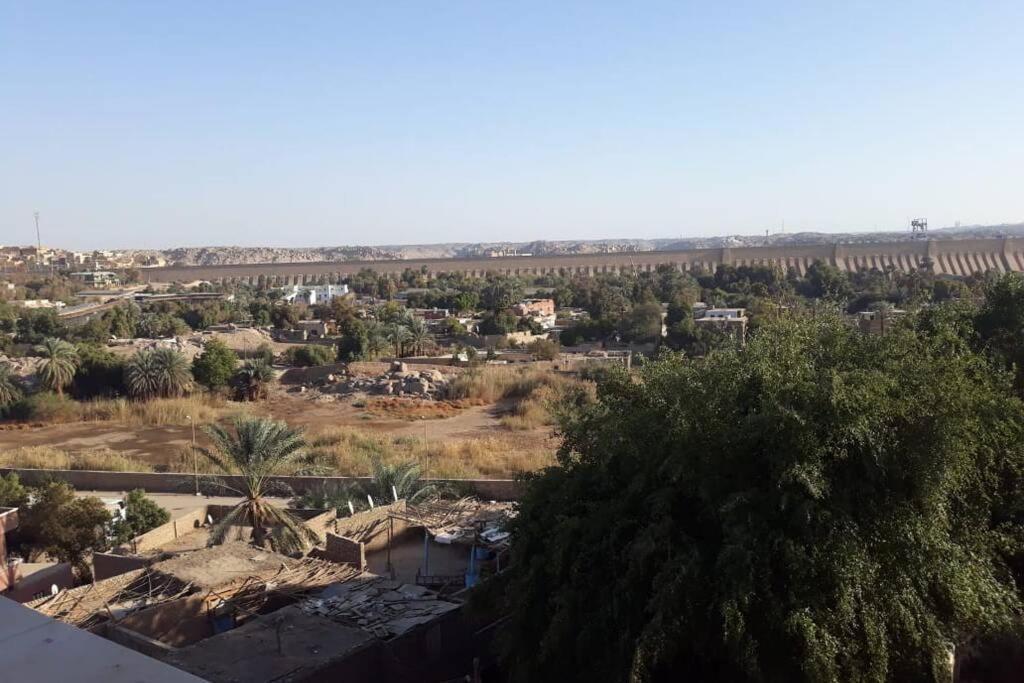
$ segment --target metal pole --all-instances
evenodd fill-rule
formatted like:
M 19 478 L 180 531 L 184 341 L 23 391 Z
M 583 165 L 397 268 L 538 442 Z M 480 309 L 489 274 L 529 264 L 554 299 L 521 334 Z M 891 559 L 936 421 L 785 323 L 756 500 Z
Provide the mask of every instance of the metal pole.
M 194 463 L 194 471 L 195 493 L 196 496 L 200 496 L 199 476 L 198 469 L 198 454 L 196 446 L 195 423 L 190 414 L 188 417 L 191 427 L 192 448 Z

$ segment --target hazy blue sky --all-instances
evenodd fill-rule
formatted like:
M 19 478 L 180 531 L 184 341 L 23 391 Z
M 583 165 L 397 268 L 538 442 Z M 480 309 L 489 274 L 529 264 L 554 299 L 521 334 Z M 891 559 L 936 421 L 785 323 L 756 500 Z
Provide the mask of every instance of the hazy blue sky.
M 226 244 L 307 245 L 755 234 L 769 228 L 836 230 L 903 229 L 909 216 L 927 215 L 932 225 L 1024 221 L 1024 2 L 556 2 L 276 2 L 14 0 L 0 4 L 0 244 L 33 242 L 32 211 L 41 210 L 45 242 L 73 247 Z

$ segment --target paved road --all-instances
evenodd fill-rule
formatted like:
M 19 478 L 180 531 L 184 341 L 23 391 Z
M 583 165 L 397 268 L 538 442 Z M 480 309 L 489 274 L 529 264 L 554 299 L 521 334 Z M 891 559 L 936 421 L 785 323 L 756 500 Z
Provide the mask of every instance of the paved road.
M 146 495 L 159 505 L 169 511 L 173 520 L 202 505 L 233 505 L 238 502 L 241 498 L 225 496 L 196 496 L 192 494 L 176 494 L 155 493 Z M 97 496 L 111 507 L 123 498 L 124 492 L 116 491 L 96 491 L 80 490 L 75 493 L 80 496 Z M 287 505 L 287 499 L 268 499 L 283 507 Z

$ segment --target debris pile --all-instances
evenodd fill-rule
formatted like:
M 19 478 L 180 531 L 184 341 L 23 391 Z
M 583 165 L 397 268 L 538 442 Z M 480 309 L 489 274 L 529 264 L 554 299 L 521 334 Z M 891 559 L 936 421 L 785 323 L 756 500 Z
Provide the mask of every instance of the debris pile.
M 383 639 L 399 635 L 420 624 L 429 622 L 446 612 L 457 609 L 458 605 L 439 598 L 437 594 L 421 586 L 407 584 L 379 577 L 363 581 L 355 580 L 333 586 L 324 592 L 322 597 L 305 600 L 299 608 L 307 614 L 319 615 L 345 625 L 359 628 Z

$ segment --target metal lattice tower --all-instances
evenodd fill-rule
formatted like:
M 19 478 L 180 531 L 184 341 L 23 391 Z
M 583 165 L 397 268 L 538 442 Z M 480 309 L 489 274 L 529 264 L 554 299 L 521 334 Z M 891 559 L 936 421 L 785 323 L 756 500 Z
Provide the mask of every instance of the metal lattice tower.
M 927 235 L 928 223 L 926 218 L 919 218 L 911 220 L 911 229 L 913 237 L 918 238 L 923 238 Z

